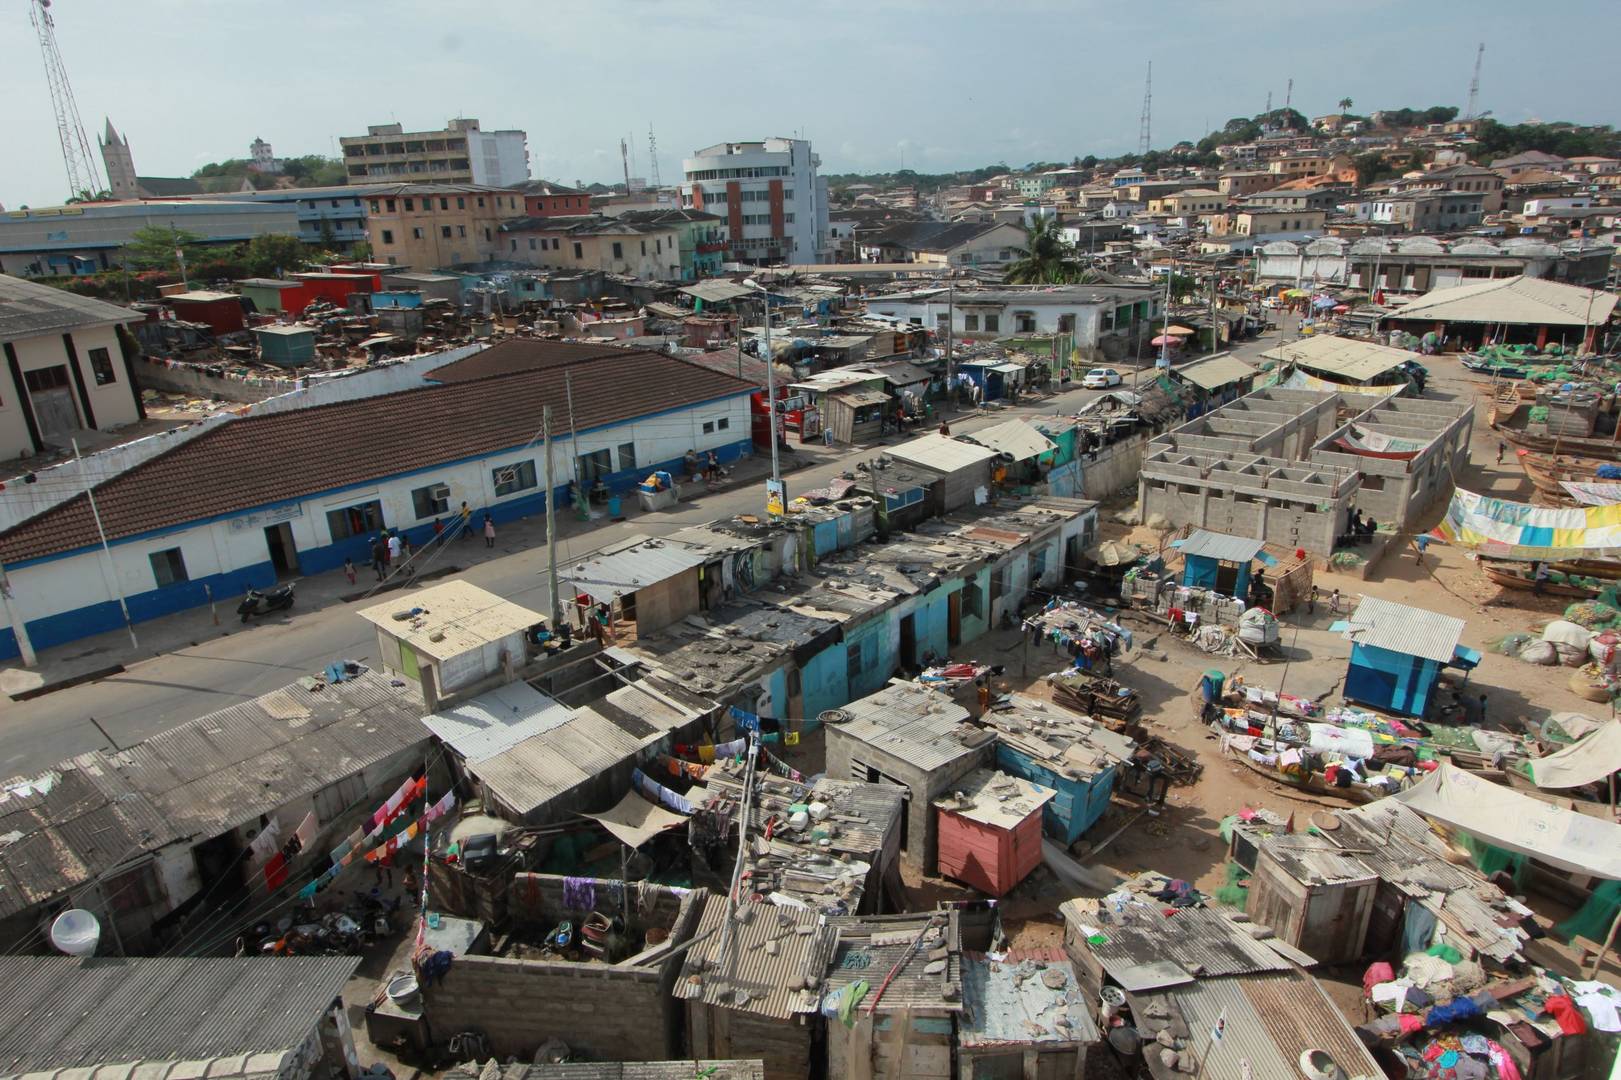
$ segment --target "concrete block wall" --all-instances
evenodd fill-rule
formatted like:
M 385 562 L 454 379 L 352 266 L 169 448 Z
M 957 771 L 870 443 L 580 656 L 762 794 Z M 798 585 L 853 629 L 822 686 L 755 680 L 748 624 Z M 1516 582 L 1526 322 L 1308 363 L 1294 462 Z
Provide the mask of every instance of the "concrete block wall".
M 516 1055 L 527 1061 L 550 1038 L 562 1039 L 574 1055 L 599 1061 L 662 1061 L 679 1055 L 672 1039 L 672 1014 L 678 1005 L 666 994 L 657 969 L 611 967 L 600 964 L 544 962 L 485 956 L 457 957 L 442 984 L 424 989 L 424 1008 L 435 1039 L 446 1039 L 458 1032 L 477 1027 L 489 1037 L 491 1053 L 499 1057 Z

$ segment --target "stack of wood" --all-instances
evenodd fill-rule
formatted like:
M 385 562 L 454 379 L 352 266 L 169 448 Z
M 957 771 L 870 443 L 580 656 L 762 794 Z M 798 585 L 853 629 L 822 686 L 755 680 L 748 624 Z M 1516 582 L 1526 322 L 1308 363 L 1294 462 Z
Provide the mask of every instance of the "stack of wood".
M 1068 671 L 1050 676 L 1055 704 L 1094 718 L 1114 729 L 1134 719 L 1141 713 L 1142 705 L 1138 692 L 1110 678 L 1095 676 L 1079 671 Z

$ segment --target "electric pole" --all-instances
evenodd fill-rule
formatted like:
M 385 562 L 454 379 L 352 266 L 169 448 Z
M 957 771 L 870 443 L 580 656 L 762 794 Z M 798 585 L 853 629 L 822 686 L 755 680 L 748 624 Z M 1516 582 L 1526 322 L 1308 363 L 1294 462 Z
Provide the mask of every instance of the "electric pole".
M 545 503 L 550 603 L 550 616 L 553 634 L 558 633 L 561 621 L 561 607 L 558 594 L 558 572 L 555 536 L 555 498 L 551 406 L 546 404 L 543 408 L 543 421 L 546 495 Z

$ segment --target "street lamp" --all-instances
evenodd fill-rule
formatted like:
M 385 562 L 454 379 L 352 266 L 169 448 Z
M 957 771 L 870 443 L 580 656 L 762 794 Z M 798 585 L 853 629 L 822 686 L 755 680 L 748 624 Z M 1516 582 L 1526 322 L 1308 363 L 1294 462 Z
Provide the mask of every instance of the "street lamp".
M 768 427 L 771 456 L 771 489 L 779 497 L 782 513 L 786 516 L 787 502 L 785 489 L 782 484 L 778 458 L 777 403 L 774 384 L 774 357 L 771 347 L 771 321 L 768 290 L 753 278 L 746 278 L 742 284 L 761 293 L 764 316 L 764 356 L 767 373 Z

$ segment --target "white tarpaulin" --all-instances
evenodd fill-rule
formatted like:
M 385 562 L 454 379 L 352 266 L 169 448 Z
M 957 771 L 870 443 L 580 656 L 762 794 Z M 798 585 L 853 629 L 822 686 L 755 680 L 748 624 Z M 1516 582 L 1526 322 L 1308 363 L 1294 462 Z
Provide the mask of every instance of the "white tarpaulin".
M 1621 503 L 1621 483 L 1609 482 L 1583 482 L 1561 481 L 1561 486 L 1577 502 L 1584 505 L 1609 505 Z
M 1413 787 L 1390 796 L 1430 819 L 1463 831 L 1494 846 L 1533 857 L 1554 867 L 1613 880 L 1621 880 L 1621 825 L 1571 811 L 1487 781 L 1443 761 L 1437 770 Z
M 686 823 L 687 818 L 656 805 L 633 789 L 608 811 L 582 815 L 595 819 L 617 838 L 632 848 L 637 848 L 661 832 Z
M 1575 743 L 1551 755 L 1531 762 L 1532 777 L 1538 787 L 1554 789 L 1570 788 L 1603 780 L 1621 768 L 1621 719 L 1611 721 Z

